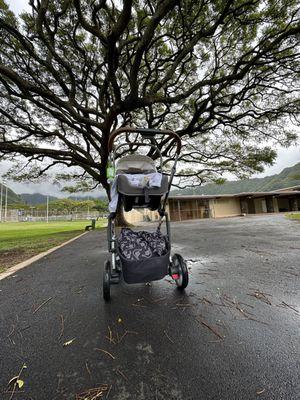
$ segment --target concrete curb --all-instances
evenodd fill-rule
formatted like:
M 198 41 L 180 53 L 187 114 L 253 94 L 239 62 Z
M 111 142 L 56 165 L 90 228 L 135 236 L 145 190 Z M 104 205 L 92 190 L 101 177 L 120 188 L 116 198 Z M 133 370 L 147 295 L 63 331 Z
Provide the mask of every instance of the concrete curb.
M 41 259 L 49 254 L 50 254 L 74 241 L 86 234 L 89 232 L 85 232 L 81 234 L 59 245 L 39 254 L 28 259 L 9 268 L 8 269 L 7 271 L 0 273 L 0 281 L 4 279 L 22 269 Z

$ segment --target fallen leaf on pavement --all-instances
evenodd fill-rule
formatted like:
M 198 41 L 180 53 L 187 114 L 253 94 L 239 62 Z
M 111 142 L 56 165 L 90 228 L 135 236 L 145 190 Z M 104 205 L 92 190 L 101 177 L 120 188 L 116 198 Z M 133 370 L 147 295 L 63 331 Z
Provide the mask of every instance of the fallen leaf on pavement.
M 19 388 L 19 389 L 23 387 L 24 383 L 24 381 L 20 379 L 19 378 L 16 382 Z
M 63 347 L 65 347 L 71 344 L 72 344 L 75 339 L 76 338 L 74 338 L 70 340 L 65 342 L 64 344 L 63 342 Z

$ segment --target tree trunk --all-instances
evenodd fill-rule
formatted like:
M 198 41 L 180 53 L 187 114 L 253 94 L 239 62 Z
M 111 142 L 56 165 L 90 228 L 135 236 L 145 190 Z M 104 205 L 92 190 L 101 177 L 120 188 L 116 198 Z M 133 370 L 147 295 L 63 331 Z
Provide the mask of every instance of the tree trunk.
M 117 209 L 117 213 L 115 222 L 117 227 L 129 227 L 133 225 L 129 224 L 125 217 L 124 212 L 124 211 L 123 207 L 119 204 Z
M 115 221 L 116 227 L 129 227 L 133 225 L 129 224 L 125 217 L 124 212 L 124 210 L 120 203 L 119 201 L 116 213 L 116 219 Z M 110 193 L 110 188 L 108 184 L 106 183 L 107 184 L 102 184 L 106 191 L 109 202 L 111 200 Z

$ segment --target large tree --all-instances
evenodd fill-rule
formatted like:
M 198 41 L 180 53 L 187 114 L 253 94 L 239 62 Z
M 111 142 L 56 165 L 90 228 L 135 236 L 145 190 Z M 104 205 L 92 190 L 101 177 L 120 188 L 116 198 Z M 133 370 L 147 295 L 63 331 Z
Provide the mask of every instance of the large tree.
M 295 139 L 294 127 L 299 121 L 299 47 L 300 29 L 299 0 L 159 0 L 155 1 L 145 0 L 30 0 L 31 11 L 17 19 L 9 10 L 4 1 L 0 0 L 0 155 L 4 158 L 14 159 L 19 163 L 20 175 L 34 177 L 47 172 L 51 167 L 61 165 L 66 166 L 59 178 L 83 178 L 84 182 L 99 184 L 107 189 L 105 171 L 108 155 L 107 147 L 109 136 L 114 128 L 124 125 L 174 129 L 184 141 L 177 183 L 183 185 L 216 179 L 226 170 L 241 177 L 262 170 L 264 164 L 273 162 L 276 155 L 274 148 L 275 144 L 288 145 Z

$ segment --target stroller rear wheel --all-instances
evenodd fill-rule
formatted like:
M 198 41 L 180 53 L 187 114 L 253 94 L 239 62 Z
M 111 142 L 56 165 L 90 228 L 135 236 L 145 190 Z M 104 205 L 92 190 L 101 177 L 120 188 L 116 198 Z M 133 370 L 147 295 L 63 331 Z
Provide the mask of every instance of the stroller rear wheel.
M 180 290 L 184 290 L 188 285 L 189 279 L 187 266 L 185 261 L 181 255 L 179 254 L 174 254 L 172 258 L 172 262 L 171 275 L 172 277 L 175 281 L 178 289 Z
M 110 293 L 111 269 L 111 265 L 110 261 L 106 261 L 104 266 L 103 275 L 103 297 L 105 301 L 109 301 L 110 299 Z

